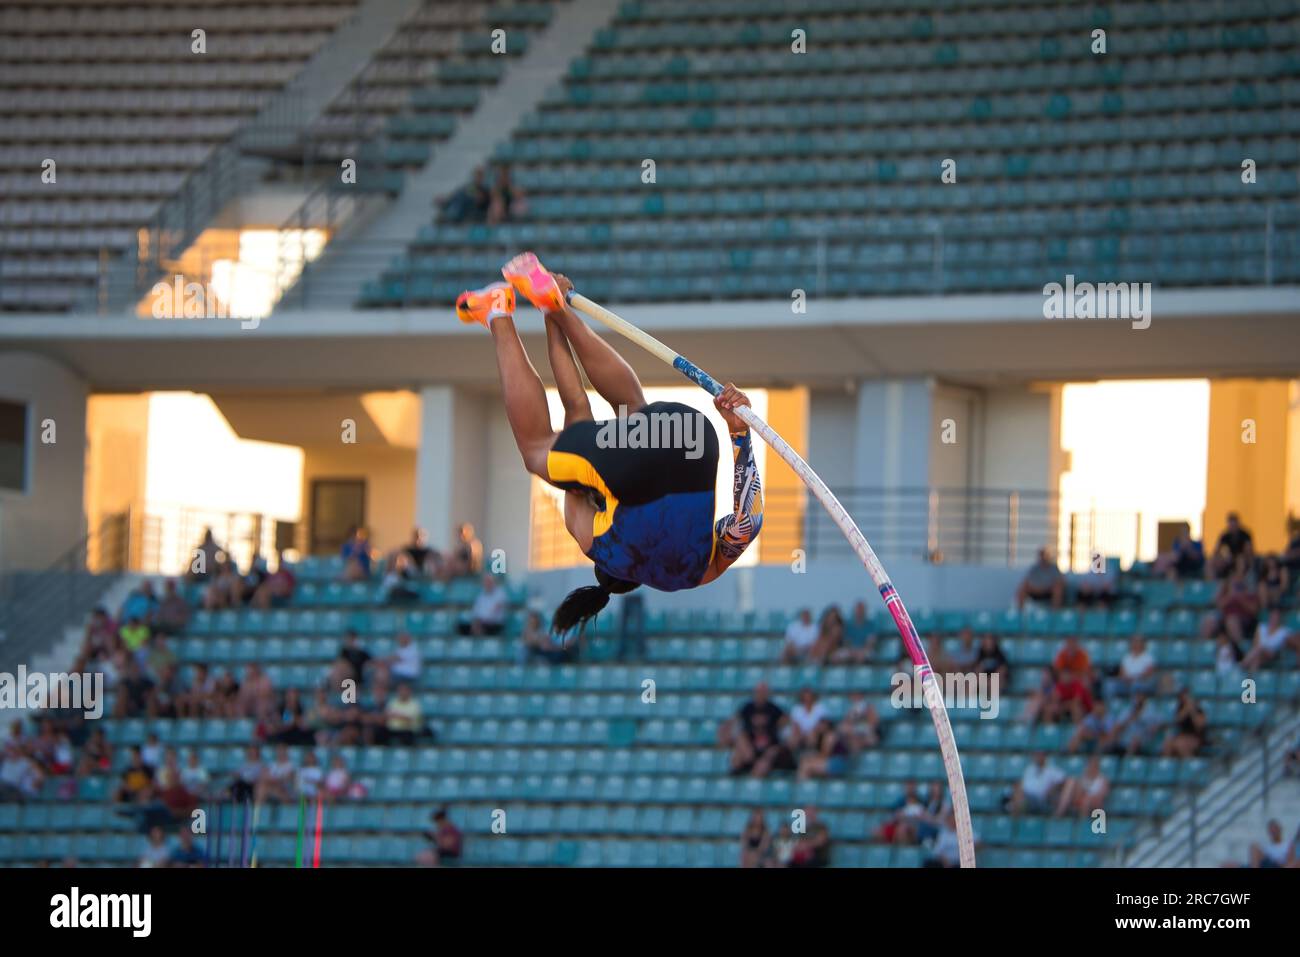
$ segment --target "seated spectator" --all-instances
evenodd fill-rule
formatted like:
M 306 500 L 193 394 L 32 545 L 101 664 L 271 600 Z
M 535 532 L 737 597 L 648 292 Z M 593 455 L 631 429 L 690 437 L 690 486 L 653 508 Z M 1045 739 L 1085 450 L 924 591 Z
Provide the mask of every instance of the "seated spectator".
M 482 579 L 482 589 L 471 607 L 468 621 L 461 621 L 458 626 L 459 633 L 463 635 L 498 635 L 502 633 L 506 622 L 508 599 L 504 589 L 499 585 L 494 575 L 484 575 Z
M 865 602 L 859 601 L 855 603 L 852 615 L 848 621 L 843 624 L 843 640 L 840 646 L 832 655 L 832 661 L 856 664 L 866 664 L 875 654 L 876 637 Z
M 258 787 L 264 776 L 265 768 L 259 747 L 255 745 L 250 745 L 245 748 L 244 761 L 236 770 L 231 782 L 230 797 L 237 802 L 249 801 L 255 797 Z
M 115 682 L 116 696 L 113 716 L 118 718 L 141 717 L 145 715 L 154 684 L 134 656 L 124 659 L 124 674 Z
M 402 630 L 396 636 L 396 647 L 393 654 L 385 658 L 384 662 L 393 680 L 418 683 L 421 673 L 422 661 L 419 647 L 408 632 Z
M 942 818 L 938 833 L 931 847 L 930 855 L 923 861 L 923 867 L 952 868 L 960 868 L 960 843 L 956 827 L 955 814 L 950 808 Z
M 1088 684 L 1079 673 L 1071 670 L 1058 671 L 1057 681 L 1043 715 L 1043 720 L 1049 723 L 1065 720 L 1076 724 L 1082 721 L 1083 717 L 1092 711 L 1095 702 Z
M 401 552 L 397 556 L 389 570 L 384 576 L 380 588 L 380 603 L 385 604 L 404 604 L 417 602 L 421 596 L 418 575 L 410 559 L 405 553 Z
M 1018 815 L 1026 811 L 1042 814 L 1050 813 L 1055 807 L 1067 777 L 1061 769 L 1049 761 L 1045 752 L 1036 751 L 1021 778 L 1014 787 L 1008 806 L 1009 813 Z
M 258 609 L 281 608 L 288 606 L 291 601 L 297 582 L 296 576 L 281 550 L 275 571 L 267 575 L 253 593 L 249 602 L 250 606 Z
M 458 863 L 463 853 L 463 833 L 450 820 L 447 808 L 441 807 L 431 815 L 434 825 L 433 830 L 424 832 L 423 836 L 430 846 L 417 856 L 417 862 L 425 866 L 438 866 Z
M 1250 585 L 1245 572 L 1237 571 L 1221 584 L 1215 598 L 1216 611 L 1203 618 L 1201 632 L 1204 638 L 1214 637 L 1221 631 L 1226 632 L 1234 641 L 1244 643 L 1256 631 L 1260 609 L 1258 594 Z
M 119 620 L 126 621 L 133 619 L 146 625 L 152 624 L 155 613 L 159 605 L 151 580 L 145 578 L 128 596 L 124 602 L 118 616 Z
M 784 711 L 770 699 L 768 685 L 761 681 L 754 689 L 753 698 L 738 711 L 733 723 L 720 730 L 720 739 L 724 745 L 730 745 L 732 749 L 730 768 L 732 774 L 748 773 L 756 778 L 763 778 L 773 770 L 795 770 L 794 754 L 780 739 L 788 719 Z
M 847 768 L 849 749 L 846 740 L 836 731 L 835 726 L 829 717 L 821 717 L 810 736 L 805 738 L 806 748 L 799 758 L 797 777 L 800 780 L 843 776 Z
M 1097 700 L 1086 714 L 1076 723 L 1074 732 L 1067 744 L 1067 752 L 1074 755 L 1084 743 L 1091 743 L 1099 750 L 1105 750 L 1112 744 L 1118 720 L 1109 710 L 1104 700 Z
M 45 776 L 38 763 L 31 758 L 24 746 L 10 741 L 5 744 L 3 759 L 0 763 L 0 799 L 23 801 L 38 797 L 44 784 Z
M 233 560 L 223 555 L 218 560 L 204 590 L 203 607 L 207 610 L 219 610 L 238 607 L 243 603 L 243 580 Z
M 1032 726 L 1041 721 L 1047 722 L 1056 719 L 1052 709 L 1057 680 L 1055 672 L 1049 665 L 1040 670 L 1036 688 L 1028 696 L 1019 720 Z
M 487 184 L 485 169 L 480 165 L 474 171 L 472 181 L 445 197 L 441 197 L 437 200 L 444 222 L 456 224 L 465 223 L 481 223 L 487 220 L 492 193 Z
M 209 863 L 206 850 L 198 845 L 194 838 L 194 833 L 188 825 L 184 825 L 177 829 L 177 844 L 171 851 L 167 864 L 170 867 L 193 868 L 202 868 L 207 867 Z
M 200 800 L 208 799 L 210 792 L 210 777 L 209 773 L 202 763 L 199 751 L 195 748 L 191 748 L 187 755 L 186 762 L 180 773 L 180 779 L 187 792 L 193 795 Z
M 1117 595 L 1119 586 L 1119 573 L 1118 566 L 1106 561 L 1100 571 L 1091 568 L 1085 572 L 1070 576 L 1070 582 L 1074 585 L 1075 602 L 1081 609 L 1097 606 L 1110 607 Z M 1094 556 L 1094 562 L 1101 562 L 1100 556 Z
M 86 660 L 105 656 L 115 647 L 119 638 L 117 624 L 108 613 L 107 609 L 98 605 L 93 611 L 90 619 L 87 624 L 80 653 Z
M 539 659 L 552 664 L 564 664 L 576 660 L 579 642 L 576 640 L 565 643 L 558 641 L 550 632 L 538 611 L 530 611 L 527 615 L 521 638 L 522 659 L 526 661 Z
M 1253 843 L 1250 848 L 1248 866 L 1255 868 L 1280 868 L 1289 866 L 1295 861 L 1295 841 L 1287 839 L 1279 820 L 1271 819 L 1267 825 L 1267 839 L 1261 843 Z
M 1113 732 L 1110 750 L 1114 753 L 1136 755 L 1142 752 L 1163 723 L 1150 707 L 1148 696 L 1139 692 L 1134 695 L 1129 708 L 1120 719 Z
M 293 798 L 297 777 L 297 769 L 287 747 L 281 744 L 276 746 L 273 760 L 264 767 L 256 786 L 257 801 L 287 802 Z
M 1102 771 L 1099 756 L 1095 754 L 1090 757 L 1084 770 L 1078 777 L 1067 779 L 1062 788 L 1056 811 L 1058 817 L 1073 813 L 1080 817 L 1088 817 L 1096 810 L 1103 809 L 1110 790 L 1109 781 Z
M 1109 697 L 1127 697 L 1139 692 L 1150 695 L 1156 692 L 1156 662 L 1145 641 L 1141 636 L 1134 636 L 1130 639 L 1128 650 L 1121 660 L 1114 675 L 1104 680 L 1105 694 Z
M 351 778 L 342 755 L 336 755 L 331 759 L 329 771 L 325 775 L 323 797 L 326 801 L 335 801 L 350 797 L 354 794 Z
M 399 557 L 404 555 L 408 561 L 412 574 L 419 579 L 436 578 L 440 569 L 441 557 L 437 551 L 428 545 L 426 531 L 419 526 L 412 530 L 411 541 L 389 556 L 388 567 L 390 571 Z
M 173 818 L 180 819 L 185 817 L 197 806 L 199 797 L 188 789 L 178 755 L 174 748 L 168 747 L 164 756 L 162 766 L 157 769 L 155 780 L 157 796 Z
M 1264 609 L 1272 608 L 1281 604 L 1290 591 L 1291 577 L 1290 571 L 1276 555 L 1268 555 L 1262 560 L 1258 582 L 1259 606 Z
M 978 651 L 978 655 L 973 669 L 976 674 L 997 675 L 1000 689 L 1010 689 L 1010 667 L 1008 659 L 1004 653 L 996 636 L 988 632 L 981 638 Z
M 1201 706 L 1193 698 L 1189 689 L 1184 688 L 1178 692 L 1177 707 L 1172 721 L 1173 727 L 1163 743 L 1162 754 L 1167 757 L 1193 757 L 1208 741 L 1208 720 Z
M 1060 608 L 1064 602 L 1065 592 L 1065 579 L 1052 557 L 1049 549 L 1043 547 L 1038 553 L 1036 562 L 1029 570 L 1017 589 L 1016 598 L 1018 608 L 1022 609 L 1027 601 L 1050 602 L 1052 608 Z
M 811 745 L 814 732 L 818 724 L 829 715 L 827 710 L 811 687 L 805 686 L 800 691 L 798 700 L 790 713 L 790 722 L 787 734 L 787 741 L 794 750 Z
M 743 829 L 740 840 L 740 868 L 755 868 L 768 866 L 772 853 L 772 837 L 761 809 L 754 808 Z
M 349 531 L 340 549 L 340 556 L 344 563 L 343 577 L 344 581 L 362 581 L 370 579 L 372 558 L 367 528 L 354 526 Z
M 804 608 L 799 611 L 797 618 L 788 625 L 785 634 L 785 644 L 783 649 L 782 660 L 786 663 L 793 663 L 799 660 L 810 657 L 819 636 L 819 629 L 813 621 L 810 609 Z
M 956 646 L 946 656 L 953 673 L 962 674 L 973 673 L 979 656 L 979 649 L 975 642 L 973 631 L 968 627 L 963 627 L 956 638 Z
M 832 843 L 829 827 L 821 817 L 817 808 L 810 805 L 806 812 L 805 831 L 795 838 L 794 845 L 787 863 L 787 867 L 798 868 L 827 867 L 831 864 Z
M 270 677 L 257 662 L 252 662 L 245 666 L 243 678 L 238 690 L 237 701 L 238 716 L 259 721 L 265 721 L 272 718 L 276 712 L 277 698 L 275 689 Z
M 1240 662 L 1241 669 L 1248 673 L 1258 670 L 1273 662 L 1288 645 L 1300 656 L 1300 634 L 1295 633 L 1283 622 L 1281 608 L 1274 607 L 1270 610 L 1267 620 L 1257 626 L 1254 642 L 1250 650 Z
M 217 698 L 217 679 L 206 664 L 196 663 L 193 667 L 189 684 L 178 697 L 176 703 L 178 717 L 192 718 L 213 716 L 216 710 Z
M 499 164 L 496 171 L 496 179 L 490 191 L 487 221 L 490 225 L 494 225 L 519 219 L 525 211 L 526 205 L 523 193 L 513 184 L 508 166 Z
M 295 687 L 289 687 L 284 693 L 277 714 L 266 722 L 264 729 L 265 740 L 285 745 L 296 746 L 309 746 L 315 744 L 315 729 L 310 725 L 306 708 L 302 703 L 300 691 Z
M 327 682 L 329 689 L 342 689 L 344 681 L 353 681 L 358 688 L 364 683 L 367 666 L 372 659 L 370 653 L 361 647 L 357 631 L 349 629 L 345 634 L 343 644 L 328 676 Z
M 1223 676 L 1241 674 L 1241 665 L 1244 655 L 1239 646 L 1224 632 L 1220 632 L 1216 639 L 1215 668 L 1216 674 Z
M 883 843 L 904 846 L 912 846 L 921 842 L 923 832 L 931 835 L 936 831 L 931 815 L 931 806 L 921 797 L 915 781 L 907 781 L 902 796 L 891 806 L 892 814 L 875 830 L 874 838 Z
M 385 709 L 389 741 L 401 745 L 412 745 L 424 730 L 423 714 L 419 700 L 414 694 L 409 683 L 403 682 L 398 685 L 396 697 L 389 700 Z
M 126 650 L 133 655 L 139 652 L 148 642 L 152 635 L 150 626 L 139 618 L 132 616 L 126 620 L 125 624 L 120 626 L 118 634 Z
M 850 693 L 849 704 L 839 726 L 839 733 L 847 745 L 850 755 L 879 746 L 881 740 L 881 719 L 874 705 L 869 703 L 861 691 Z
M 456 540 L 442 564 L 440 575 L 441 580 L 448 580 L 452 578 L 479 574 L 482 567 L 482 545 L 476 536 L 474 526 L 469 523 L 462 523 L 458 528 Z
M 140 746 L 136 746 L 131 749 L 129 763 L 122 773 L 119 785 L 115 792 L 114 800 L 118 803 L 127 804 L 144 804 L 152 801 L 154 794 L 154 771 L 145 763 Z
M 164 585 L 164 593 L 155 613 L 154 622 L 154 630 L 165 635 L 174 635 L 184 630 L 190 619 L 190 607 L 178 590 L 176 579 L 167 579 Z
M 156 771 L 162 764 L 165 754 L 165 750 L 156 732 L 150 732 L 140 750 L 143 762 L 152 770 Z
M 304 753 L 302 765 L 298 768 L 295 783 L 295 795 L 309 800 L 314 800 L 324 783 L 325 775 L 324 769 L 320 765 L 315 750 L 311 748 L 307 748 Z
M 1077 636 L 1069 635 L 1064 640 L 1054 656 L 1052 666 L 1058 674 L 1065 671 L 1072 671 L 1082 680 L 1089 683 L 1093 680 L 1092 664 L 1090 656 L 1079 642 Z
M 808 656 L 810 661 L 820 664 L 825 664 L 841 649 L 844 639 L 844 621 L 838 606 L 832 605 L 825 609 L 818 623 L 818 636 Z
M 1201 577 L 1205 569 L 1205 558 L 1202 545 L 1191 538 L 1186 530 L 1180 530 L 1173 541 L 1169 550 L 1158 555 L 1153 565 L 1153 571 L 1156 575 L 1172 580 Z
M 156 825 L 149 829 L 148 836 L 138 866 L 143 868 L 166 867 L 171 858 L 172 850 L 166 841 L 165 834 L 163 827 Z
M 79 778 L 106 773 L 111 770 L 113 751 L 102 728 L 94 728 L 82 746 L 78 759 L 76 773 Z
M 1254 553 L 1253 538 L 1250 532 L 1242 526 L 1237 512 L 1230 512 L 1227 516 L 1225 529 L 1217 540 L 1215 549 L 1216 553 L 1222 548 L 1226 548 L 1234 561 L 1239 558 L 1244 558 L 1247 564 L 1253 563 L 1255 557 Z
M 270 577 L 269 567 L 266 559 L 259 551 L 255 551 L 250 560 L 248 573 L 240 577 L 233 602 L 235 606 L 242 605 L 250 601 L 252 597 Z
M 216 678 L 213 699 L 214 713 L 219 716 L 229 718 L 236 718 L 241 717 L 240 703 L 240 685 L 232 669 L 228 667 Z

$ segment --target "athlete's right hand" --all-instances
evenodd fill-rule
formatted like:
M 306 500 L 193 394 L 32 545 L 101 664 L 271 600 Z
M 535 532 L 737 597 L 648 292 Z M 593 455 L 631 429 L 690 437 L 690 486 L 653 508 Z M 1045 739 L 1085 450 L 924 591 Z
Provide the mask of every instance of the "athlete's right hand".
M 719 412 L 726 423 L 730 432 L 741 432 L 748 430 L 748 424 L 733 411 L 738 407 L 751 405 L 749 397 L 735 387 L 733 383 L 726 383 L 723 392 L 714 398 L 715 407 Z

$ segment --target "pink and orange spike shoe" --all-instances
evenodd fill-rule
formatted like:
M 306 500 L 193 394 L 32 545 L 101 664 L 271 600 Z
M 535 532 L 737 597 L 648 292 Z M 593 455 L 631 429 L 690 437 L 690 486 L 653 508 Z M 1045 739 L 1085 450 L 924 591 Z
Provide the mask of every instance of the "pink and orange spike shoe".
M 525 252 L 511 259 L 502 269 L 502 274 L 520 294 L 529 300 L 535 307 L 544 312 L 560 312 L 565 308 L 565 298 L 554 278 L 542 265 L 536 255 L 530 252 Z
M 470 290 L 461 293 L 456 302 L 456 313 L 461 322 L 469 324 L 477 322 L 490 329 L 491 320 L 500 315 L 512 316 L 515 308 L 515 290 L 508 282 L 498 281 L 478 290 Z

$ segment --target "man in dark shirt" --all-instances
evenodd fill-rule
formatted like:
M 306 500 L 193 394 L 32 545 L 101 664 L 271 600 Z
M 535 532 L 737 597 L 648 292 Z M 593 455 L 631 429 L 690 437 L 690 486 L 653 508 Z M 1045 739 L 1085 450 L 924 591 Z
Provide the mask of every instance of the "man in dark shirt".
M 339 657 L 349 665 L 353 672 L 352 676 L 359 684 L 363 682 L 365 665 L 373 658 L 368 651 L 360 647 L 358 635 L 355 631 L 349 630 L 345 635 L 344 643 L 340 650 Z
M 765 682 L 760 682 L 754 689 L 753 698 L 739 709 L 738 716 L 742 730 L 746 736 L 752 739 L 757 729 L 773 733 L 785 717 L 784 711 L 776 704 L 770 700 L 770 688 Z
M 1244 554 L 1249 561 L 1253 556 L 1253 540 L 1250 532 L 1242 526 L 1236 512 L 1230 512 L 1227 517 L 1227 527 L 1218 540 L 1216 547 L 1216 552 L 1226 546 L 1234 559 Z

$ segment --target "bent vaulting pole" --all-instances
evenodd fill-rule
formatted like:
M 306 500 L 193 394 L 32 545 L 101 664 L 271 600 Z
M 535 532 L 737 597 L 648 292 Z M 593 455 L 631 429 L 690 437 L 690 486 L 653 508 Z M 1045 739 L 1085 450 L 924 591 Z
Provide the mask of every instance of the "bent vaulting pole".
M 879 560 L 854 521 L 831 491 L 798 453 L 748 407 L 739 407 L 737 413 L 794 471 L 824 507 L 863 563 L 889 610 L 922 684 L 924 699 L 932 717 L 943 759 L 956 823 L 961 867 L 975 867 L 974 840 L 962 768 L 941 688 L 912 620 Z M 656 339 L 602 306 L 571 290 L 566 298 L 573 308 L 633 341 L 715 396 L 723 392 L 723 386 L 698 367 Z

